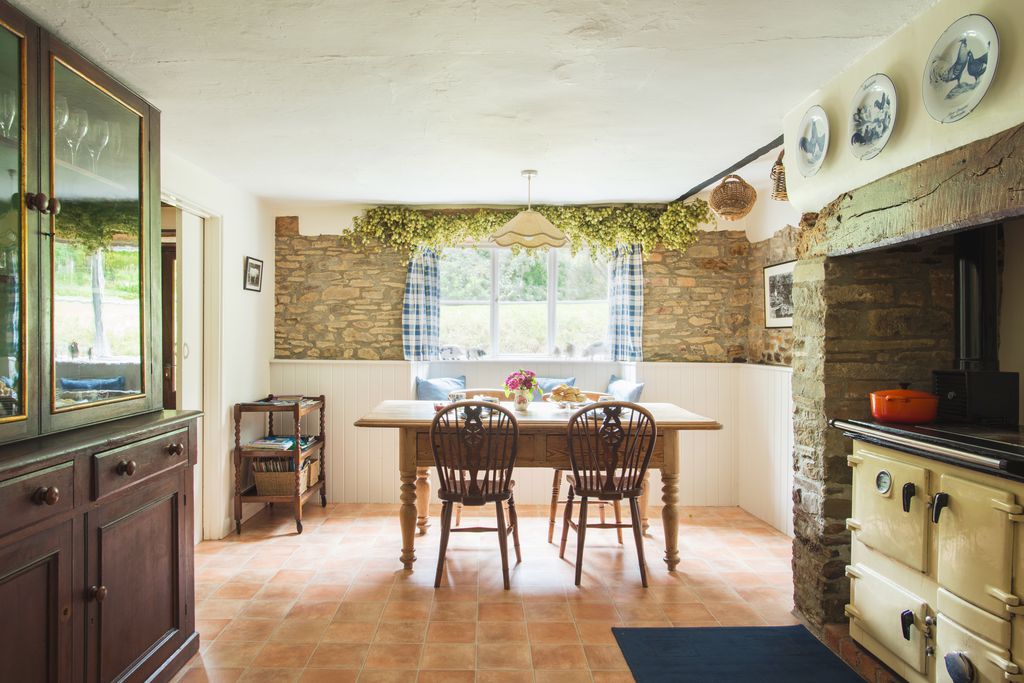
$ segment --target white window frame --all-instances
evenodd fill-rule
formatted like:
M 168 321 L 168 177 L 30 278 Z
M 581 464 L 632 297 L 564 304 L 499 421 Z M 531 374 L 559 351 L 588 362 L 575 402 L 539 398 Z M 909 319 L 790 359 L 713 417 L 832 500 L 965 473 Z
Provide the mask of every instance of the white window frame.
M 510 249 L 491 244 L 466 244 L 456 248 L 467 248 L 486 249 L 490 251 L 491 267 L 490 294 L 490 345 L 488 351 L 488 359 L 526 358 L 531 359 L 549 359 L 554 357 L 555 339 L 557 328 L 557 282 L 558 268 L 557 249 L 552 248 L 547 250 L 547 345 L 546 352 L 537 354 L 515 353 L 501 353 L 499 347 L 500 302 L 498 298 L 499 266 L 499 253 L 511 251 Z M 442 299 L 441 306 L 446 302 Z M 611 294 L 607 292 L 606 299 Z

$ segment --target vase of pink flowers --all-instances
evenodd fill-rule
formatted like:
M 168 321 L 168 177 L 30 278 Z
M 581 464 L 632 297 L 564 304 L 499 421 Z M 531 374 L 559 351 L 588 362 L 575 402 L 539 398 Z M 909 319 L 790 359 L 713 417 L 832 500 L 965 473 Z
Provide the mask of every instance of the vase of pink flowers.
M 534 395 L 540 389 L 535 372 L 519 368 L 507 377 L 504 384 L 505 397 L 513 397 L 515 411 L 527 412 L 529 404 Z

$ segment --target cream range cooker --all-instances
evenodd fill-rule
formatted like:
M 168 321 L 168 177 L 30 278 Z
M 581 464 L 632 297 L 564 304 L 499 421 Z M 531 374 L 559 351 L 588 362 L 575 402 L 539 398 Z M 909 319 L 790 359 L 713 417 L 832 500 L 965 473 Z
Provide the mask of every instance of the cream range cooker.
M 852 470 L 851 563 L 845 571 L 850 579 L 850 602 L 846 607 L 852 637 L 910 682 L 975 683 L 1024 682 L 1024 451 L 1019 431 L 990 433 L 964 428 L 891 427 L 868 422 L 835 420 L 831 424 L 853 438 L 853 452 L 846 458 Z

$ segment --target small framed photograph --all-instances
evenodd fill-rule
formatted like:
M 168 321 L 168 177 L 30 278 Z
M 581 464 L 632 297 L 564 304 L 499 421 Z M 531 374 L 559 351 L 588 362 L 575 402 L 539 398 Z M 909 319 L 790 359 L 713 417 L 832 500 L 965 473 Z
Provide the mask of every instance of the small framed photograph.
M 245 256 L 244 277 L 244 290 L 261 292 L 263 271 L 263 261 L 257 258 Z
M 794 310 L 793 295 L 793 274 L 796 261 L 787 262 L 765 267 L 763 271 L 764 282 L 765 328 L 787 328 L 792 327 Z

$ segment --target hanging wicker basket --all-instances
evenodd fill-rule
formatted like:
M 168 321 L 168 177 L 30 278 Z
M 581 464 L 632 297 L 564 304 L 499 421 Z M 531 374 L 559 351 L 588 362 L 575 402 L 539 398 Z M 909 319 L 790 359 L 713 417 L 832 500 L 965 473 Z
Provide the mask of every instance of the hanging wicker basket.
M 784 150 L 782 150 L 773 165 L 770 174 L 772 185 L 771 199 L 779 201 L 788 201 L 788 196 L 786 184 L 785 166 L 783 164 Z
M 730 174 L 724 177 L 721 183 L 711 193 L 709 204 L 712 210 L 725 220 L 734 221 L 745 217 L 752 209 L 757 197 L 756 190 L 739 176 Z

